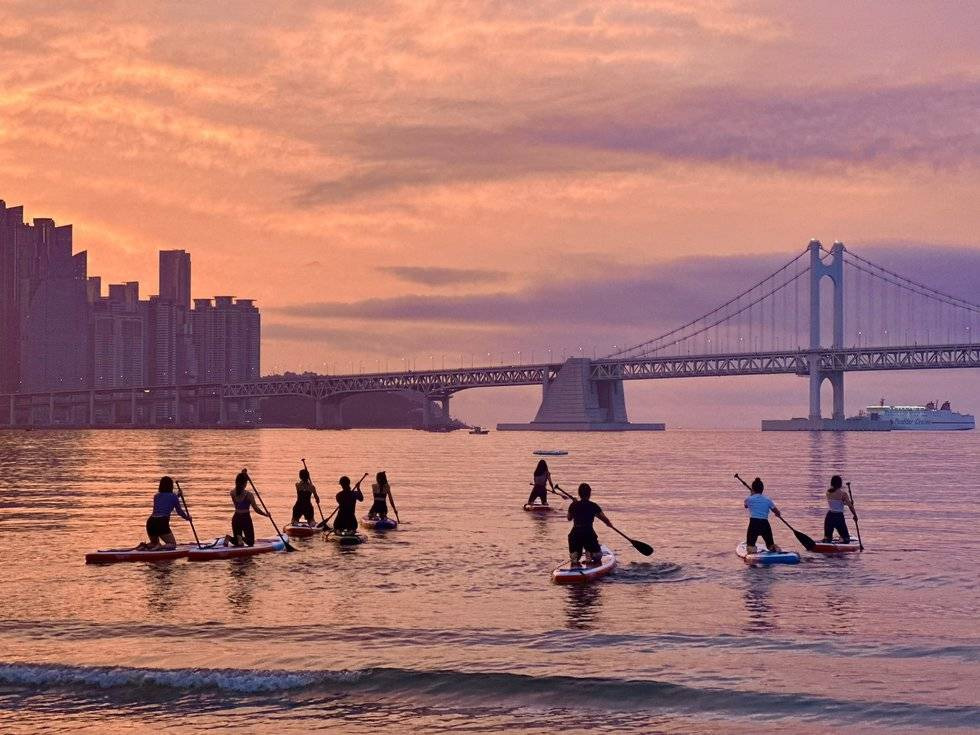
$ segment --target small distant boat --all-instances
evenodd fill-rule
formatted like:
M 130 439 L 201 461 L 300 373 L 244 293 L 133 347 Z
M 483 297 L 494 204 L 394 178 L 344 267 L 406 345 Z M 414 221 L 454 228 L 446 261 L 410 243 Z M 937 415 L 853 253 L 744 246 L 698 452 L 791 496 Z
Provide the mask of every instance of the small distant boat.
M 473 426 L 468 433 L 472 435 L 485 435 L 490 433 L 489 430 L 480 426 Z
M 550 450 L 535 450 L 531 453 L 538 456 L 563 456 L 568 454 L 568 450 L 556 449 Z

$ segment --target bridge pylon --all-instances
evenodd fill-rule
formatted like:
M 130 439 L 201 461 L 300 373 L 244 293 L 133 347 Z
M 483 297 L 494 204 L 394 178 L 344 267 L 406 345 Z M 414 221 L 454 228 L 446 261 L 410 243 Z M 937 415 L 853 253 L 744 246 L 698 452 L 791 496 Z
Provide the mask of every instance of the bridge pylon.
M 821 389 L 824 380 L 829 380 L 833 389 L 833 401 L 832 420 L 844 421 L 844 379 L 842 370 L 823 370 L 819 368 L 819 353 L 822 348 L 821 309 L 821 281 L 825 276 L 833 282 L 833 307 L 832 314 L 833 324 L 832 347 L 836 349 L 844 348 L 844 244 L 839 241 L 834 243 L 830 252 L 829 262 L 825 262 L 822 256 L 822 248 L 819 240 L 811 240 L 809 244 L 810 261 L 810 349 L 808 357 L 809 367 L 809 420 L 816 426 L 822 424 Z

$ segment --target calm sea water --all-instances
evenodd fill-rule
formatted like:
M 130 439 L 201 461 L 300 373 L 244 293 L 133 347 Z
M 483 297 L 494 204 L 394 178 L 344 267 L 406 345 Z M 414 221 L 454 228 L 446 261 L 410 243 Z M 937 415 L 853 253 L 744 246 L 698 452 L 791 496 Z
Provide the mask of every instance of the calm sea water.
M 397 732 L 733 733 L 823 731 L 930 733 L 980 731 L 980 604 L 978 474 L 979 434 L 804 434 L 678 431 L 633 435 L 431 434 L 409 431 L 0 432 L 0 733 L 203 733 L 228 728 L 247 733 L 370 732 L 394 726 Z M 324 496 L 333 495 L 339 475 L 387 470 L 404 525 L 351 550 L 316 539 L 294 542 L 300 552 L 207 563 L 84 565 L 84 552 L 138 542 L 159 474 L 180 478 L 202 537 L 223 534 L 230 524 L 229 490 L 235 473 L 246 465 L 279 523 L 287 520 L 302 456 Z M 867 552 L 838 558 L 809 556 L 798 567 L 748 568 L 733 553 L 746 524 L 734 472 L 762 476 L 788 520 L 811 536 L 820 536 L 824 488 L 831 473 L 843 473 L 852 483 Z M 565 555 L 566 521 L 521 512 L 534 462 L 532 448 L 568 448 L 569 456 L 549 459 L 555 478 L 568 488 L 588 480 L 597 500 L 622 530 L 657 547 L 647 559 L 606 529 L 599 536 L 620 554 L 619 573 L 585 589 L 552 586 L 548 573 Z M 798 549 L 786 527 L 775 527 L 778 543 Z M 188 525 L 174 518 L 179 540 L 192 540 Z

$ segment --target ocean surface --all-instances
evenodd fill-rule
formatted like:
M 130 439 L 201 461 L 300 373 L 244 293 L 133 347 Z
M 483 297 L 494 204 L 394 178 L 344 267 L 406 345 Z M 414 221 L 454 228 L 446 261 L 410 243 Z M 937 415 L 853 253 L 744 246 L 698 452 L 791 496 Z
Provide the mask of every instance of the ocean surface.
M 250 431 L 0 431 L 0 733 L 180 733 L 439 732 L 618 733 L 980 732 L 980 435 L 973 433 L 834 434 L 680 431 L 615 435 L 496 433 L 485 436 L 397 431 L 254 430 Z M 180 480 L 202 538 L 229 530 L 232 477 L 246 466 L 278 522 L 287 522 L 303 456 L 324 498 L 333 498 L 338 477 L 387 470 L 403 525 L 358 547 L 342 549 L 319 538 L 293 542 L 299 553 L 270 554 L 244 560 L 96 566 L 83 563 L 87 550 L 133 545 L 141 539 L 158 478 L 166 472 Z M 749 568 L 733 553 L 747 522 L 734 472 L 762 478 L 787 519 L 810 536 L 821 536 L 825 486 L 834 472 L 852 482 L 866 552 L 834 558 L 806 554 L 798 566 Z M 522 511 L 538 447 L 568 449 L 566 457 L 548 458 L 555 479 L 568 489 L 588 480 L 597 501 L 621 530 L 656 547 L 648 559 L 602 525 L 599 537 L 620 556 L 618 573 L 584 589 L 553 586 L 548 574 L 566 555 L 567 523 L 558 512 L 545 519 Z M 774 522 L 777 543 L 803 551 L 786 528 Z M 180 541 L 193 540 L 189 526 L 176 516 L 171 523 Z M 268 520 L 255 518 L 259 536 L 273 535 Z

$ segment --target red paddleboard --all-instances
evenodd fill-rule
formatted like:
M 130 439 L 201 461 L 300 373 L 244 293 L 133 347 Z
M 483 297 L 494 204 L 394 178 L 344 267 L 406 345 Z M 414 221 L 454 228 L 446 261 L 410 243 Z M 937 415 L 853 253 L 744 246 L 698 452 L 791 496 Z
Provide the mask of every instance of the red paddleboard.
M 205 561 L 219 559 L 225 559 L 245 557 L 285 550 L 285 542 L 280 538 L 272 538 L 270 539 L 256 539 L 254 546 L 236 546 L 226 543 L 224 539 L 216 539 L 214 546 L 206 545 L 202 548 L 192 547 L 187 554 L 188 561 Z
M 581 566 L 571 566 L 568 562 L 552 571 L 552 581 L 557 584 L 585 584 L 600 579 L 614 571 L 616 564 L 616 558 L 612 551 L 605 546 L 601 546 L 602 556 L 599 565 Z
M 178 544 L 175 548 L 169 549 L 146 550 L 136 547 L 125 549 L 116 549 L 100 550 L 86 554 L 85 561 L 90 564 L 129 562 L 156 562 L 165 561 L 187 557 L 190 549 L 197 549 L 196 544 Z
M 835 540 L 831 542 L 816 542 L 814 548 L 808 550 L 814 553 L 830 554 L 851 553 L 860 551 L 860 545 L 855 539 L 847 543 L 839 540 Z
M 284 532 L 291 537 L 296 538 L 308 538 L 323 532 L 320 528 L 315 525 L 310 525 L 306 523 L 300 523 L 294 524 L 290 523 L 283 527 Z
M 549 513 L 557 510 L 553 506 L 542 504 L 524 504 L 523 510 L 527 512 L 540 513 Z

